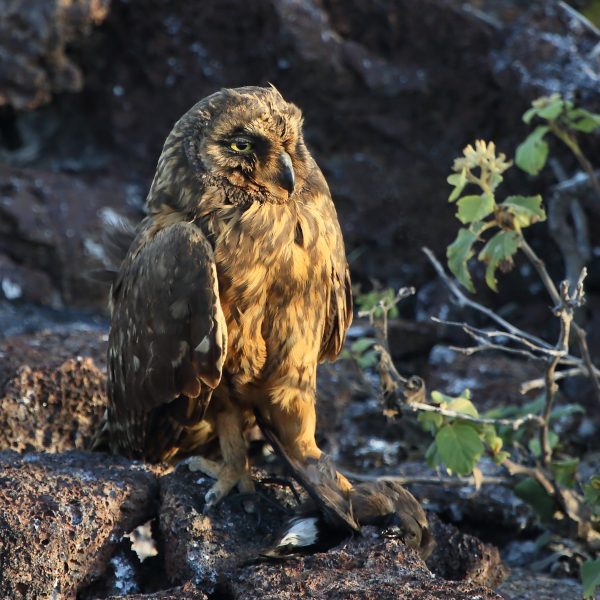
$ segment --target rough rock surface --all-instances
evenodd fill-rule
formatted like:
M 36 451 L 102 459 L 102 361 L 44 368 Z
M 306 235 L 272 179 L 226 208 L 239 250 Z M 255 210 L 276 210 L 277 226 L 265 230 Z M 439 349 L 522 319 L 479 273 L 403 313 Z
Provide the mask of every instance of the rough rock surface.
M 96 430 L 106 405 L 106 381 L 105 366 L 106 334 L 99 332 L 72 332 L 68 333 L 42 333 L 30 336 L 7 338 L 0 343 L 0 449 L 11 449 L 19 451 L 45 451 L 58 452 L 73 448 L 82 449 L 87 447 Z
M 0 452 L 0 580 L 0 597 L 21 600 L 36 598 L 74 598 L 77 590 L 104 574 L 113 552 L 124 534 L 145 521 L 155 512 L 158 490 L 155 475 L 141 464 L 105 455 L 76 452 L 55 455 L 45 454 L 19 455 L 10 451 Z
M 505 582 L 504 581 L 497 591 L 505 600 L 538 600 L 577 599 L 582 597 L 582 587 L 579 581 L 568 579 L 558 579 L 542 574 L 537 574 L 529 572 L 523 569 L 511 569 L 511 573 Z M 600 599 L 600 594 L 595 594 L 595 600 Z
M 466 580 L 476 584 L 484 585 L 493 589 L 497 587 L 508 574 L 502 563 L 498 549 L 494 546 L 483 542 L 474 536 L 462 533 L 452 525 L 444 523 L 435 514 L 429 513 L 428 520 L 432 534 L 436 541 L 436 546 L 432 554 L 427 561 L 428 567 L 436 574 L 446 579 L 459 581 Z
M 450 582 L 432 575 L 415 552 L 407 548 L 400 541 L 379 538 L 372 528 L 365 528 L 365 536 L 351 540 L 327 553 L 321 553 L 294 559 L 275 565 L 267 564 L 247 567 L 229 579 L 228 590 L 233 599 L 257 598 L 270 599 L 322 598 L 350 600 L 381 600 L 394 599 L 417 600 L 464 600 L 476 598 L 483 600 L 496 600 L 502 598 L 490 590 L 474 584 Z
M 19 109 L 30 109 L 49 102 L 53 94 L 61 92 L 79 92 L 83 86 L 83 74 L 66 52 L 66 47 L 89 35 L 93 25 L 100 23 L 107 16 L 110 0 L 77 0 L 73 2 L 65 2 L 58 0 L 15 0 L 3 2 L 0 17 L 0 106 L 6 105 Z
M 198 587 L 210 593 L 234 570 L 241 561 L 254 558 L 260 550 L 268 545 L 270 538 L 280 527 L 286 515 L 285 508 L 294 504 L 292 495 L 274 486 L 260 487 L 262 496 L 257 499 L 258 514 L 246 514 L 241 505 L 241 498 L 230 495 L 208 515 L 203 514 L 204 496 L 214 482 L 200 473 L 191 473 L 185 464 L 181 464 L 175 472 L 161 478 L 161 499 L 159 525 L 167 575 L 173 584 L 179 584 L 191 579 Z
M 196 588 L 189 581 L 188 583 L 180 587 L 165 590 L 150 594 L 131 594 L 123 596 L 110 596 L 105 600 L 208 600 L 208 596 Z
M 108 286 L 92 279 L 91 270 L 109 266 L 110 260 L 107 256 L 102 237 L 106 224 L 117 213 L 136 218 L 137 209 L 127 202 L 131 194 L 126 185 L 106 178 L 87 178 L 9 168 L 0 162 L 0 286 L 5 297 L 12 300 L 34 302 L 53 307 L 67 305 L 107 310 Z

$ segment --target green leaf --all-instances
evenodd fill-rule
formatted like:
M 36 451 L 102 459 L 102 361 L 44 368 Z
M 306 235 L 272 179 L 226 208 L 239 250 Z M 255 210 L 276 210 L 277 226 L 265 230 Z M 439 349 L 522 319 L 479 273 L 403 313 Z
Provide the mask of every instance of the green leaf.
M 358 357 L 356 361 L 359 367 L 364 370 L 376 366 L 379 362 L 379 353 L 373 350 L 363 354 Z
M 588 560 L 582 563 L 580 569 L 580 574 L 583 587 L 583 596 L 587 599 L 593 597 L 596 589 L 600 586 L 600 558 L 593 560 Z
M 550 466 L 555 476 L 558 485 L 569 488 L 574 487 L 576 480 L 576 476 L 579 463 L 579 459 L 574 458 L 572 459 L 566 459 L 558 461 L 552 461 Z
M 552 96 L 549 101 L 546 105 L 542 107 L 537 109 L 537 115 L 542 118 L 548 120 L 553 120 L 557 118 L 561 113 L 563 111 L 564 105 L 562 98 L 559 96 Z
M 485 426 L 484 427 L 483 431 L 484 435 L 484 441 L 488 446 L 494 455 L 498 454 L 501 450 L 503 445 L 503 439 L 497 435 L 496 431 L 493 425 Z
M 447 396 L 440 392 L 436 390 L 435 390 L 431 392 L 431 398 L 434 403 L 438 404 L 447 403 L 447 402 L 452 400 L 451 396 Z
M 487 264 L 485 278 L 487 284 L 492 290 L 497 291 L 497 281 L 495 277 L 495 272 L 502 262 L 512 260 L 512 256 L 516 253 L 519 247 L 519 233 L 512 231 L 500 231 L 493 236 L 487 243 L 481 251 L 478 258 Z
M 599 127 L 600 127 L 600 115 L 591 112 L 581 108 L 577 108 L 567 112 L 567 119 L 568 125 L 573 129 L 586 133 L 590 133 Z
M 468 269 L 467 262 L 474 254 L 472 247 L 477 238 L 477 234 L 469 229 L 461 228 L 455 240 L 447 249 L 447 255 L 448 265 L 451 271 L 462 285 L 471 292 L 475 291 L 471 277 Z
M 525 123 L 529 124 L 533 118 L 533 117 L 537 115 L 538 110 L 534 107 L 533 107 L 529 109 L 523 114 L 522 119 Z
M 442 463 L 441 457 L 439 453 L 437 445 L 435 439 L 427 449 L 425 457 L 427 463 L 430 468 L 434 468 Z
M 538 126 L 518 147 L 516 152 L 515 161 L 518 167 L 531 175 L 537 175 L 545 165 L 548 154 L 548 145 L 543 138 L 550 128 L 547 126 Z
M 527 227 L 537 222 L 546 220 L 546 215 L 545 211 L 542 207 L 542 198 L 539 194 L 535 196 L 510 196 L 499 206 L 506 207 L 514 215 L 516 224 L 520 227 Z
M 478 417 L 478 412 L 476 408 L 472 402 L 468 399 L 463 397 L 459 397 L 451 400 L 447 406 L 448 409 L 474 417 Z
M 593 513 L 600 516 L 600 476 L 595 475 L 590 478 L 589 484 L 584 485 L 584 496 L 585 502 L 589 504 L 592 509 Z
M 496 189 L 499 184 L 503 181 L 503 177 L 500 174 L 496 173 L 492 173 L 490 179 L 490 186 L 493 192 Z
M 539 458 L 541 455 L 541 447 L 539 437 L 534 437 L 529 440 L 528 447 L 530 451 L 534 456 Z M 550 448 L 553 449 L 555 448 L 559 440 L 559 436 L 553 431 L 549 431 L 548 436 L 548 440 Z
M 376 343 L 375 339 L 368 337 L 362 337 L 355 341 L 351 345 L 351 351 L 357 354 L 361 354 L 371 347 Z
M 439 455 L 449 472 L 457 473 L 459 475 L 466 475 L 470 474 L 484 451 L 484 446 L 476 430 L 471 425 L 464 423 L 457 422 L 443 426 L 438 432 L 435 439 Z
M 418 416 L 418 420 L 423 430 L 433 434 L 435 434 L 442 425 L 444 421 L 444 417 L 438 413 L 430 412 L 420 412 Z
M 460 198 L 457 203 L 458 207 L 457 217 L 464 225 L 475 221 L 480 221 L 493 212 L 495 205 L 494 198 L 486 193 L 479 195 L 471 195 Z
M 493 455 L 493 460 L 495 464 L 500 465 L 507 459 L 509 458 L 510 454 L 509 452 L 505 451 L 501 451 Z
M 454 190 L 450 194 L 448 201 L 451 202 L 455 201 L 461 194 L 467 182 L 466 177 L 466 169 L 464 169 L 459 173 L 453 174 L 448 177 L 447 181 L 450 185 L 454 186 Z
M 543 521 L 550 521 L 555 511 L 555 504 L 553 499 L 535 479 L 529 477 L 516 484 L 514 488 L 515 494 L 520 498 L 529 504 Z

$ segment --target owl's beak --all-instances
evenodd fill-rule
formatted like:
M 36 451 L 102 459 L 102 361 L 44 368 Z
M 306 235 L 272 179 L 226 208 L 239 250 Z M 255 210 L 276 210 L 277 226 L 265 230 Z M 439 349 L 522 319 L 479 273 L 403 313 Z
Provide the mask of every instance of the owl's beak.
M 277 185 L 286 190 L 290 196 L 293 192 L 295 187 L 295 175 L 290 155 L 284 151 L 280 155 L 279 159 L 280 165 L 280 169 L 278 177 Z

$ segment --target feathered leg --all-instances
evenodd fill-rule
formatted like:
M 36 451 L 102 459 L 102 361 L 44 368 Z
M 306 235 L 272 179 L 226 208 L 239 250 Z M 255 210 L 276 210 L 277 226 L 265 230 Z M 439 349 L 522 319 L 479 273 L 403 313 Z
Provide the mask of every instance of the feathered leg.
M 200 471 L 217 481 L 205 495 L 205 510 L 208 510 L 219 503 L 236 485 L 242 493 L 254 493 L 254 486 L 250 473 L 246 444 L 243 436 L 241 412 L 232 403 L 228 402 L 228 406 L 220 410 L 215 417 L 216 426 L 215 430 L 218 438 L 223 460 L 222 464 L 200 456 L 194 457 L 187 463 L 191 471 Z

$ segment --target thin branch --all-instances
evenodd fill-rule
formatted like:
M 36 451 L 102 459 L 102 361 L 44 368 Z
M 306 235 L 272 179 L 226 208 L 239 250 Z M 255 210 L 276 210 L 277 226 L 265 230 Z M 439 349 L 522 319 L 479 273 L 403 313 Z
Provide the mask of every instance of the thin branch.
M 392 384 L 387 386 L 387 393 L 393 393 L 398 401 L 393 407 L 404 412 L 429 412 L 482 425 L 492 425 L 509 427 L 514 431 L 529 423 L 534 423 L 539 426 L 543 426 L 543 422 L 540 416 L 532 414 L 525 415 L 516 419 L 502 418 L 493 418 L 477 417 L 460 412 L 444 408 L 415 399 L 425 398 L 424 388 L 421 394 L 415 393 L 412 398 L 402 397 L 401 390 L 405 390 L 407 384 L 410 380 L 399 374 L 388 351 L 382 346 L 378 344 L 373 347 L 380 353 L 380 370 L 385 372 Z
M 579 376 L 588 376 L 587 369 L 583 366 L 567 369 L 554 373 L 554 381 L 558 381 L 567 378 Z M 546 382 L 545 376 L 527 381 L 521 384 L 520 389 L 520 394 L 526 394 L 530 391 L 544 387 Z
M 471 476 L 467 477 L 416 476 L 392 474 L 373 475 L 357 473 L 350 471 L 342 470 L 343 475 L 354 481 L 363 482 L 368 482 L 377 481 L 382 479 L 391 480 L 402 485 L 441 485 L 447 487 L 457 487 L 476 486 L 475 478 Z M 489 476 L 482 479 L 479 483 L 483 485 L 501 485 L 509 487 L 514 487 L 514 481 L 510 477 L 494 476 Z
M 451 292 L 453 301 L 460 306 L 467 306 L 486 316 L 506 330 L 506 332 L 523 338 L 538 346 L 553 351 L 554 349 L 552 345 L 538 337 L 521 330 L 495 313 L 490 309 L 467 297 L 453 280 L 449 278 L 442 266 L 430 250 L 424 246 L 423 251 L 427 256 L 435 270 Z M 600 384 L 598 380 L 600 370 L 592 363 L 585 339 L 585 332 L 581 331 L 583 339 L 579 346 L 585 350 L 581 352 L 584 359 L 568 354 L 562 358 L 562 363 L 585 368 L 597 392 L 598 399 L 600 400 Z M 576 335 L 580 336 L 579 327 L 573 323 L 573 328 Z
M 402 410 L 406 410 L 414 412 L 433 412 L 445 416 L 483 425 L 487 424 L 492 425 L 509 427 L 516 430 L 528 423 L 534 423 L 539 426 L 543 426 L 542 418 L 538 415 L 532 414 L 528 414 L 516 419 L 474 417 L 464 413 L 446 409 L 433 405 L 417 402 L 401 405 Z
M 453 351 L 467 356 L 471 356 L 477 353 L 487 351 L 498 351 L 510 354 L 514 354 L 531 360 L 544 361 L 546 360 L 541 356 L 536 355 L 528 351 L 520 349 L 490 343 L 477 336 L 472 337 L 481 345 L 468 347 L 448 346 L 449 349 Z
M 531 342 L 522 335 L 504 331 L 480 329 L 463 322 L 450 321 L 437 318 L 438 317 L 431 317 L 431 320 L 437 323 L 461 328 L 466 333 L 475 339 L 478 338 L 485 344 L 489 343 L 486 338 L 496 338 L 498 337 L 507 338 L 522 344 L 532 350 L 545 355 L 553 356 L 558 355 L 563 359 L 564 355 L 554 348 L 538 345 Z
M 560 320 L 560 334 L 556 346 L 557 350 L 564 354 L 568 353 L 570 330 L 575 307 L 583 304 L 583 281 L 587 272 L 584 266 L 573 296 L 569 296 L 569 280 L 562 281 L 560 290 L 561 304 L 554 309 L 554 313 Z M 542 453 L 542 464 L 548 468 L 551 460 L 552 454 L 549 438 L 549 422 L 555 394 L 558 390 L 554 375 L 560 359 L 558 355 L 550 359 L 545 374 L 545 384 L 546 396 L 543 417 L 543 423 L 540 433 L 540 442 Z
M 460 306 L 465 306 L 473 309 L 480 313 L 485 315 L 509 332 L 522 337 L 540 346 L 550 349 L 553 347 L 540 338 L 521 330 L 495 313 L 490 309 L 467 297 L 453 280 L 448 277 L 442 266 L 429 248 L 423 246 L 422 250 L 426 255 L 439 276 L 452 293 L 454 302 Z
M 555 306 L 559 306 L 562 301 L 561 297 L 557 289 L 549 275 L 542 260 L 537 255 L 521 235 L 520 246 L 537 271 Z M 585 330 L 573 321 L 572 328 L 575 334 L 579 348 L 591 382 L 594 388 L 597 400 L 600 402 L 600 381 L 598 377 L 598 370 L 593 364 L 587 343 Z

